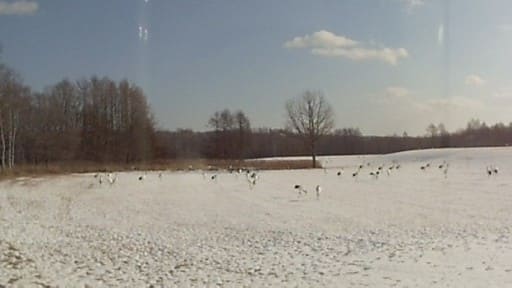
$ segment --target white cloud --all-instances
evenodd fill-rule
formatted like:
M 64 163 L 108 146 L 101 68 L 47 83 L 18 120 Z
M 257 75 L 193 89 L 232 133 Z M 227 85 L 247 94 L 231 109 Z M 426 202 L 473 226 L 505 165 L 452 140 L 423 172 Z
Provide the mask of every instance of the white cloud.
M 335 35 L 335 34 L 325 30 L 321 30 L 310 35 L 306 35 L 302 37 L 296 37 L 292 40 L 285 43 L 284 46 L 288 48 L 302 48 L 313 47 L 330 49 L 333 48 L 351 47 L 357 45 L 357 42 L 351 39 L 341 36 Z
M 424 5 L 425 4 L 425 0 L 400 0 L 406 7 L 406 11 L 410 13 L 411 12 L 415 9 L 419 7 Z
M 406 97 L 410 95 L 410 91 L 406 88 L 399 86 L 390 86 L 386 88 L 385 93 L 386 97 L 389 98 L 402 98 Z
M 406 131 L 411 135 L 423 135 L 427 126 L 431 123 L 444 123 L 450 132 L 465 127 L 468 120 L 472 118 L 479 118 L 487 121 L 491 121 L 499 120 L 500 115 L 504 115 L 501 108 L 502 105 L 487 101 L 464 97 L 426 97 L 417 95 L 406 88 L 399 86 L 389 86 L 382 92 L 378 93 L 382 96 L 375 98 L 372 104 L 367 107 L 367 113 L 373 115 L 369 120 L 362 119 L 361 124 L 365 130 L 375 131 L 374 133 L 386 135 L 397 132 Z M 377 123 L 374 119 L 380 119 Z
M 379 49 L 371 49 L 359 47 L 351 49 L 333 48 L 335 49 L 317 48 L 313 48 L 311 52 L 315 55 L 326 56 L 338 56 L 347 58 L 353 60 L 357 61 L 364 60 L 379 60 L 388 63 L 392 65 L 396 65 L 399 59 L 408 57 L 408 53 L 404 48 L 394 49 L 387 48 Z
M 468 75 L 465 79 L 465 83 L 466 85 L 475 86 L 481 86 L 485 84 L 486 82 L 484 79 L 477 75 L 473 74 L 472 75 Z
M 501 89 L 494 93 L 490 95 L 491 96 L 485 100 L 491 101 L 495 101 L 497 103 L 501 103 L 507 106 L 508 108 L 512 103 L 512 90 L 511 88 L 507 88 L 505 89 Z
M 397 83 L 387 87 L 383 87 L 379 90 L 365 94 L 359 94 L 364 103 L 356 104 L 347 103 L 346 110 L 340 114 L 340 125 L 349 125 L 360 128 L 366 135 L 391 135 L 395 133 L 400 135 L 404 130 L 410 135 L 424 135 L 426 127 L 431 123 L 437 124 L 443 123 L 448 131 L 455 131 L 466 127 L 468 121 L 473 118 L 477 118 L 489 124 L 511 122 L 509 108 L 512 104 L 512 86 L 497 90 L 495 94 L 491 93 L 477 96 L 462 96 L 454 94 L 448 97 L 440 96 L 428 92 L 405 87 Z M 371 115 L 371 117 L 361 116 L 359 111 L 364 110 L 366 115 Z
M 449 98 L 431 99 L 424 102 L 425 107 L 427 111 L 436 112 L 441 112 L 454 113 L 461 112 L 466 110 L 473 111 L 482 111 L 485 106 L 481 101 L 464 97 L 451 97 Z
M 390 48 L 371 47 L 367 47 L 361 43 L 344 36 L 340 36 L 328 31 L 322 30 L 309 35 L 306 35 L 302 37 L 296 37 L 289 41 L 285 42 L 284 47 L 289 48 L 306 48 L 311 49 L 311 53 L 314 55 L 330 57 L 341 57 L 350 59 L 355 61 L 370 60 L 379 60 L 392 65 L 396 65 L 401 58 L 407 58 L 408 54 L 407 50 L 403 48 L 394 49 Z
M 34 1 L 30 1 L 20 0 L 21 1 L 8 2 L 4 1 L 0 1 L 0 15 L 32 15 L 37 12 L 37 11 L 39 7 L 38 3 Z

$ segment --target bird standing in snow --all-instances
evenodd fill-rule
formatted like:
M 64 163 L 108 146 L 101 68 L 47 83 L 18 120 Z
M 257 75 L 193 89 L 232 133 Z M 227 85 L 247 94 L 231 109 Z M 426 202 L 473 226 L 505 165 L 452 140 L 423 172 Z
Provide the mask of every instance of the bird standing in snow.
M 305 189 L 300 185 L 296 184 L 294 187 L 298 192 L 299 197 L 302 196 L 303 192 L 306 196 L 307 194 L 307 190 Z
M 447 176 L 449 165 L 450 164 L 446 163 L 445 162 L 444 167 L 443 173 L 445 178 L 447 178 Z
M 110 185 L 112 185 L 116 182 L 117 178 L 117 175 L 115 175 L 112 173 L 108 173 L 107 178 L 108 181 Z
M 499 171 L 498 167 L 493 165 L 489 165 L 491 166 L 487 166 L 486 168 L 488 176 L 493 176 L 491 175 L 495 174 L 497 175 Z
M 249 183 L 249 185 L 251 189 L 255 186 L 258 179 L 258 174 L 257 176 L 256 172 L 252 172 L 254 173 L 247 173 L 246 176 L 247 174 L 247 179 Z
M 322 192 L 322 187 L 319 185 L 317 185 L 315 189 L 316 193 L 316 199 L 319 200 L 321 192 Z

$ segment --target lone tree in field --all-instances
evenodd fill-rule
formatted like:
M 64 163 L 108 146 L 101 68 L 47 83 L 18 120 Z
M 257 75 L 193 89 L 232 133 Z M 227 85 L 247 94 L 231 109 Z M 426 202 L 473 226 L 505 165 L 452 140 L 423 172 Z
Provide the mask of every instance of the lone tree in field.
M 316 146 L 319 139 L 323 136 L 331 132 L 334 126 L 334 115 L 333 110 L 329 103 L 326 100 L 321 92 L 306 91 L 300 96 L 294 99 L 289 100 L 286 104 L 287 120 L 287 129 L 291 130 L 298 134 L 304 141 L 310 152 L 312 157 L 313 168 L 316 168 Z

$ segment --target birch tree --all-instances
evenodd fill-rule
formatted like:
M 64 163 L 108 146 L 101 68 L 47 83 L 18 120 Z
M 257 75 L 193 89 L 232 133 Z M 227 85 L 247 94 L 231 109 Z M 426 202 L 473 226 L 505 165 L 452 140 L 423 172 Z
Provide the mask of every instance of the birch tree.
M 17 146 L 16 142 L 20 125 L 22 111 L 28 107 L 29 103 L 29 89 L 23 85 L 18 75 L 11 69 L 4 65 L 0 64 L 0 133 L 1 155 L 1 164 L 2 170 L 9 168 L 13 168 L 15 164 L 16 150 Z

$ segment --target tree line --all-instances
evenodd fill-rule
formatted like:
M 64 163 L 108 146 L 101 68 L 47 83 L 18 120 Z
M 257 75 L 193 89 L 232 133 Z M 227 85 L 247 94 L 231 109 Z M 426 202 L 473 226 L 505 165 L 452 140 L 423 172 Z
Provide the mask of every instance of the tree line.
M 447 131 L 442 123 L 429 125 L 424 136 L 411 137 L 406 134 L 390 136 L 365 136 L 356 128 L 335 129 L 333 109 L 321 92 L 307 91 L 297 97 L 286 102 L 283 108 L 286 113 L 285 124 L 283 128 L 253 128 L 244 111 L 224 109 L 213 113 L 205 122 L 210 131 L 198 132 L 188 129 L 179 129 L 175 131 L 158 130 L 145 94 L 141 88 L 127 80 L 115 81 L 106 77 L 102 78 L 94 77 L 73 81 L 65 79 L 39 92 L 32 91 L 15 71 L 0 62 L 0 162 L 2 170 L 12 168 L 17 164 L 46 165 L 53 163 L 82 161 L 100 163 L 131 163 L 188 158 L 210 158 L 240 160 L 250 158 L 311 155 L 314 167 L 316 155 L 375 154 L 396 152 L 414 149 L 481 146 L 508 146 L 512 141 L 512 123 L 508 125 L 500 123 L 490 126 L 477 119 L 471 119 L 465 128 L 452 133 Z
M 317 144 L 316 155 L 344 155 L 367 154 L 383 154 L 418 149 L 461 147 L 478 147 L 507 146 L 512 145 L 512 123 L 508 124 L 497 123 L 491 126 L 483 125 L 476 129 L 467 127 L 458 131 L 445 134 L 437 134 L 433 136 L 426 133 L 422 136 L 409 136 L 406 132 L 402 135 L 382 136 L 373 136 L 363 135 L 358 128 L 350 128 L 336 129 L 321 138 Z M 309 149 L 300 137 L 294 133 L 284 128 L 255 128 L 250 131 L 250 141 L 246 149 L 246 158 L 278 157 L 285 156 L 305 156 L 310 155 Z M 213 131 L 198 132 L 188 129 L 181 129 L 174 131 L 158 131 L 159 137 L 165 143 L 166 151 L 161 155 L 165 158 L 224 158 L 210 150 Z
M 41 92 L 34 92 L 22 82 L 20 77 L 11 69 L 4 65 L 0 65 L 0 129 L 1 161 L 2 169 L 12 168 L 16 163 L 33 164 L 47 164 L 51 162 L 74 161 L 115 162 L 134 162 L 152 159 L 154 135 L 154 122 L 145 96 L 141 88 L 125 80 L 117 82 L 105 77 L 100 79 L 96 77 L 75 81 L 63 80 Z

